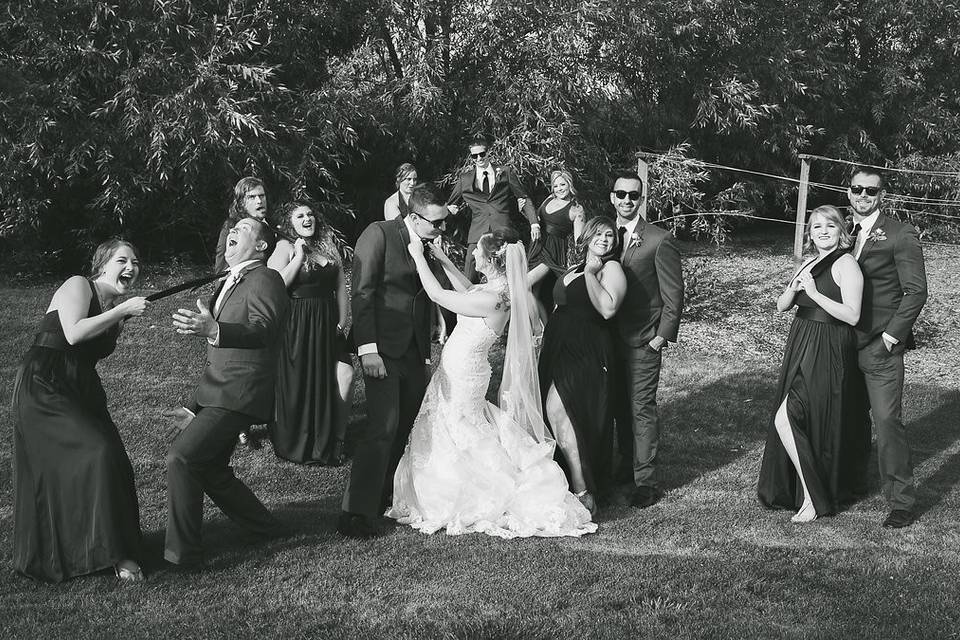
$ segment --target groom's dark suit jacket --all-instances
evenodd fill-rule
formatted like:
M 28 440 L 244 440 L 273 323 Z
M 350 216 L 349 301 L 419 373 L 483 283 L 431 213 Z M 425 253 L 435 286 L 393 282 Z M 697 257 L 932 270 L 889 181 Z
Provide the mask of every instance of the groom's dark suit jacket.
M 648 344 L 657 334 L 672 342 L 676 342 L 683 305 L 684 294 L 680 255 L 670 233 L 640 219 L 637 224 L 636 233 L 642 238 L 639 246 L 634 242 L 628 247 L 621 260 L 627 283 L 626 293 L 622 304 L 616 316 L 616 322 L 621 340 L 632 347 L 638 347 Z
M 195 403 L 202 407 L 216 407 L 245 414 L 264 421 L 272 420 L 278 343 L 289 308 L 289 299 L 282 279 L 276 271 L 259 262 L 246 269 L 241 279 L 228 291 L 220 308 L 214 315 L 219 324 L 218 346 L 208 345 L 206 364 L 195 394 Z M 210 301 L 211 312 L 220 291 L 219 287 Z
M 431 302 L 423 289 L 407 247 L 410 241 L 410 234 L 402 218 L 391 220 L 374 222 L 364 230 L 357 242 L 352 269 L 352 309 L 354 342 L 358 347 L 375 342 L 379 353 L 390 358 L 401 358 L 413 340 L 424 361 L 430 356 Z
M 537 222 L 536 211 L 529 196 L 512 169 L 504 166 L 492 165 L 488 169 L 493 173 L 489 193 L 484 193 L 476 184 L 476 171 L 474 166 L 466 167 L 455 183 L 453 191 L 448 201 L 449 204 L 463 204 L 470 208 L 471 220 L 466 242 L 475 243 L 483 234 L 500 229 L 515 228 L 510 217 L 519 215 L 517 198 L 525 198 L 523 212 L 528 221 L 532 224 Z
M 862 248 L 858 261 L 864 277 L 864 285 L 860 320 L 856 328 L 859 348 L 863 348 L 881 333 L 885 332 L 909 347 L 913 341 L 912 328 L 927 298 L 927 288 L 924 261 L 916 230 L 913 226 L 905 224 L 881 214 L 878 218 Z

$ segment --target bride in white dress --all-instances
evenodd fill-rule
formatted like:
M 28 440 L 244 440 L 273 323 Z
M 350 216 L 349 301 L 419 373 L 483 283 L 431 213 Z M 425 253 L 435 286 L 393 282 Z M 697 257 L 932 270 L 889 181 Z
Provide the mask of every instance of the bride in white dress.
M 451 279 L 456 290 L 445 290 L 430 270 L 421 241 L 417 237 L 408 245 L 426 293 L 433 301 L 458 315 L 456 327 L 444 346 L 438 369 L 434 372 L 394 479 L 393 502 L 386 515 L 428 534 L 443 529 L 450 535 L 478 532 L 505 538 L 537 536 L 579 536 L 597 531 L 589 512 L 569 490 L 564 474 L 553 458 L 554 444 L 543 421 L 531 327 L 534 314 L 526 278 L 527 256 L 514 232 L 497 232 L 481 236 L 474 254 L 477 269 L 487 277 L 487 283 L 473 286 L 435 245 L 428 245 Z M 487 352 L 510 323 L 498 407 L 485 400 L 491 373 Z

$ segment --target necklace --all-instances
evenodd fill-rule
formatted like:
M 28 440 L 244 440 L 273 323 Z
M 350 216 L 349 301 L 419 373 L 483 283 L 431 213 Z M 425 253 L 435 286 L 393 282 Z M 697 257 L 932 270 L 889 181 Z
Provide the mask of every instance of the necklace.
M 106 300 L 103 295 L 98 281 L 94 280 L 93 282 L 93 286 L 101 311 L 106 311 L 112 308 L 112 302 L 113 298 Z

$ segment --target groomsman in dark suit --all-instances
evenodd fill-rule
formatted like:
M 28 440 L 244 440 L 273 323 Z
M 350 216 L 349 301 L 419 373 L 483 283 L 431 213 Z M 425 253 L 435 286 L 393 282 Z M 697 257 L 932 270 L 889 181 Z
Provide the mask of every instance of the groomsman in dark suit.
M 471 141 L 468 148 L 474 165 L 465 169 L 454 184 L 454 188 L 447 202 L 452 214 L 462 215 L 463 206 L 469 209 L 470 219 L 464 273 L 471 282 L 478 283 L 479 276 L 475 268 L 473 253 L 479 239 L 483 234 L 500 229 L 514 229 L 513 217 L 519 215 L 517 199 L 523 199 L 523 212 L 530 224 L 531 242 L 540 237 L 540 228 L 534 206 L 512 168 L 506 166 L 492 164 L 490 154 L 490 146 L 485 136 L 476 136 Z
M 622 250 L 621 262 L 627 281 L 627 288 L 623 303 L 616 316 L 617 334 L 621 343 L 620 383 L 622 392 L 616 411 L 618 446 L 622 459 L 620 477 L 631 471 L 635 489 L 630 499 L 633 506 L 645 508 L 655 504 L 660 497 L 655 474 L 660 431 L 656 398 L 662 360 L 661 351 L 668 341 L 676 342 L 683 305 L 684 290 L 680 254 L 670 233 L 646 222 L 638 213 L 645 194 L 643 182 L 636 173 L 627 171 L 618 175 L 612 185 L 610 200 L 616 212 Z
M 356 244 L 352 269 L 352 301 L 353 333 L 364 375 L 368 421 L 355 446 L 350 477 L 343 500 L 337 532 L 349 537 L 366 538 L 386 533 L 381 521 L 392 488 L 393 477 L 424 395 L 427 381 L 427 363 L 430 356 L 430 335 L 432 304 L 423 289 L 407 247 L 413 236 L 427 242 L 439 236 L 448 214 L 444 201 L 432 185 L 422 184 L 415 187 L 409 199 L 410 215 L 392 220 L 374 222 L 364 230 Z
M 198 566 L 202 564 L 201 534 L 204 492 L 231 519 L 256 535 L 269 536 L 282 533 L 283 528 L 247 486 L 235 476 L 229 462 L 240 432 L 252 424 L 272 420 L 278 342 L 288 312 L 289 302 L 284 284 L 278 273 L 265 265 L 265 259 L 271 252 L 275 242 L 272 231 L 256 218 L 243 218 L 231 229 L 226 240 L 225 259 L 230 272 L 207 306 L 197 300 L 198 312 L 180 308 L 172 316 L 177 333 L 199 336 L 208 340 L 206 364 L 195 392 L 193 409 L 180 408 L 173 413 L 182 421 L 180 433 L 167 453 L 168 514 L 164 558 L 175 565 Z
M 915 491 L 909 445 L 902 419 L 902 403 L 904 379 L 904 350 L 913 344 L 912 328 L 927 298 L 927 286 L 924 260 L 916 229 L 882 214 L 880 209 L 885 187 L 883 176 L 869 168 L 858 168 L 852 171 L 847 193 L 853 215 L 855 243 L 852 249 L 863 273 L 864 285 L 861 316 L 856 329 L 858 341 L 858 361 L 877 434 L 878 460 L 882 490 L 891 510 L 883 523 L 883 527 L 898 528 L 909 526 L 914 520 Z M 860 464 L 864 466 L 870 448 L 869 417 L 865 415 L 860 436 Z

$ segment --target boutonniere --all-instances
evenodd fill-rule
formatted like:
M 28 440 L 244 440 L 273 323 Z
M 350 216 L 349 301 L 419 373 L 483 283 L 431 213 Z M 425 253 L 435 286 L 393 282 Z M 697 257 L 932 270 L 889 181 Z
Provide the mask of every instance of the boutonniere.
M 877 228 L 872 230 L 869 236 L 869 239 L 875 242 L 885 241 L 887 238 L 886 234 L 882 228 Z
M 495 179 L 499 179 L 501 175 L 502 175 L 504 171 L 503 167 L 497 166 L 499 167 L 495 167 L 494 171 Z

